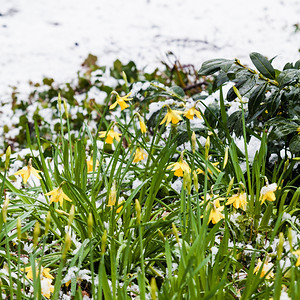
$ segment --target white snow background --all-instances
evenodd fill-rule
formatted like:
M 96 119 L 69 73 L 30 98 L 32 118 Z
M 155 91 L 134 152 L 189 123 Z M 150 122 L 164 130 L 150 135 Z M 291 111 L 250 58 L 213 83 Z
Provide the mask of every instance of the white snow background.
M 25 92 L 28 80 L 39 81 L 45 76 L 52 77 L 59 82 L 74 78 L 80 65 L 89 53 L 97 55 L 99 65 L 110 65 L 117 58 L 125 63 L 133 59 L 139 67 L 157 67 L 167 51 L 172 51 L 182 63 L 193 63 L 198 69 L 205 60 L 219 57 L 231 59 L 237 57 L 244 63 L 250 63 L 248 54 L 253 51 L 259 52 L 270 58 L 278 56 L 274 62 L 275 67 L 282 68 L 285 62 L 294 62 L 299 59 L 300 32 L 295 32 L 295 24 L 300 24 L 300 0 L 283 1 L 279 0 L 230 0 L 224 1 L 212 0 L 208 1 L 194 0 L 113 0 L 109 1 L 99 0 L 0 0 L 0 102 L 11 90 L 10 86 L 17 85 L 19 90 Z

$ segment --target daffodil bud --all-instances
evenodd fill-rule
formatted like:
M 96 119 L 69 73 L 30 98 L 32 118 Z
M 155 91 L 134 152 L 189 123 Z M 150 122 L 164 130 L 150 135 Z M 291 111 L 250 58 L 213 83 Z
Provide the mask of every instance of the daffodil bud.
M 279 235 L 279 241 L 277 249 L 277 260 L 280 260 L 281 258 L 282 253 L 283 251 L 284 237 L 283 232 L 280 232 Z
M 288 239 L 290 247 L 291 252 L 293 249 L 293 240 L 292 229 L 290 226 L 288 229 Z
M 189 195 L 191 192 L 191 177 L 189 173 L 189 172 L 184 171 L 183 174 L 183 184 L 185 191 L 186 189 Z
M 71 247 L 71 238 L 69 233 L 67 232 L 65 236 L 65 242 L 62 255 L 62 259 L 65 260 L 67 253 Z
M 93 225 L 93 217 L 91 212 L 90 211 L 88 218 L 88 235 L 90 239 L 92 237 Z
M 17 219 L 17 227 L 16 225 L 17 229 L 17 235 L 18 241 L 21 241 L 21 220 L 19 216 Z
M 239 91 L 236 87 L 237 86 L 233 86 L 233 89 L 239 100 L 242 101 L 242 99 L 241 95 Z
M 6 223 L 7 219 L 7 211 L 9 203 L 9 199 L 10 198 L 6 197 L 4 202 L 2 210 L 3 222 Z
M 135 205 L 137 222 L 139 225 L 141 222 L 141 207 L 139 202 L 137 198 L 135 201 Z
M 147 130 L 146 127 L 145 123 L 140 115 L 141 114 L 138 114 L 140 127 L 141 131 L 143 134 L 146 133 Z
M 227 190 L 226 195 L 230 195 L 229 194 L 232 188 L 234 181 L 234 177 L 230 180 Z
M 206 140 L 205 147 L 205 160 L 208 160 L 210 145 L 210 136 L 208 135 Z
M 69 115 L 68 114 L 67 104 L 65 100 L 65 98 L 63 104 L 64 104 L 64 108 L 66 116 L 67 119 Z
M 178 231 L 174 223 L 172 223 L 172 226 L 173 232 L 175 236 L 176 240 L 178 244 L 180 243 L 179 238 Z
M 59 214 L 64 215 L 68 217 L 69 217 L 69 214 L 64 211 L 59 209 L 55 209 L 55 211 Z
M 228 161 L 228 152 L 229 148 L 228 145 L 225 149 L 224 159 L 223 164 L 223 170 L 226 166 Z
M 9 145 L 6 151 L 5 167 L 5 170 L 8 170 L 9 166 L 11 152 L 11 148 Z
M 50 211 L 48 211 L 45 224 L 45 235 L 47 235 L 50 227 L 51 219 L 51 215 Z
M 104 254 L 105 252 L 105 248 L 107 240 L 107 232 L 105 229 L 104 232 L 102 236 L 101 243 L 101 254 Z
M 199 188 L 198 180 L 198 176 L 196 170 L 194 170 L 193 173 L 193 179 L 195 191 L 198 192 Z
M 122 76 L 125 82 L 125 86 L 127 87 L 128 86 L 128 82 L 126 74 L 123 70 L 122 72 Z
M 157 290 L 157 286 L 156 281 L 154 277 L 151 278 L 150 286 L 150 290 L 151 298 L 152 300 L 156 300 L 157 298 L 157 294 L 156 296 Z
M 107 206 L 109 207 L 113 207 L 116 203 L 117 194 L 116 181 L 113 181 L 109 195 L 108 203 Z
M 62 102 L 60 92 L 58 95 L 58 107 L 60 114 L 62 110 L 61 103 Z
M 38 240 L 40 233 L 40 223 L 37 221 L 36 221 L 33 233 L 33 242 L 34 248 L 37 246 Z
M 289 159 L 287 159 L 284 164 L 283 173 L 286 172 L 287 169 L 289 164 Z
M 73 221 L 75 213 L 75 207 L 76 206 L 72 205 L 69 212 L 68 224 L 68 228 L 70 227 Z
M 196 135 L 194 131 L 192 133 L 191 140 L 192 148 L 192 152 L 195 153 L 196 147 Z

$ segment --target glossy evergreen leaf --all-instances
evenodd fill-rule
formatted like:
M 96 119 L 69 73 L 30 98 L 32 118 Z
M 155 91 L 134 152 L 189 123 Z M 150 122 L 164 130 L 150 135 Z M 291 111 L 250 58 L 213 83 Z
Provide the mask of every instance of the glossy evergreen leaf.
M 180 97 L 184 97 L 185 96 L 185 92 L 184 91 L 181 87 L 177 86 L 172 86 L 170 89 L 171 91 Z
M 300 135 L 299 134 L 295 135 L 290 141 L 289 146 L 291 152 L 295 154 L 296 154 L 300 153 Z
M 250 58 L 257 69 L 260 73 L 266 77 L 271 79 L 275 79 L 275 71 L 270 62 L 262 55 L 256 52 L 254 52 L 250 54 Z
M 229 81 L 229 79 L 226 73 L 222 71 L 221 70 L 218 76 L 217 76 L 215 81 L 214 84 L 214 90 L 218 89 L 221 86 L 225 83 Z
M 255 75 L 250 75 L 252 76 L 245 76 L 240 79 L 236 84 L 235 86 L 239 91 L 241 95 L 242 96 L 246 95 L 255 85 L 256 83 L 256 79 Z M 232 87 L 228 92 L 226 97 L 228 101 L 231 101 L 237 98 L 236 94 L 233 89 Z
M 240 110 L 238 111 L 236 111 L 229 116 L 228 119 L 227 124 L 230 132 L 234 131 L 236 135 L 236 136 L 240 137 L 242 134 L 242 128 L 243 130 L 242 123 L 242 114 Z
M 277 80 L 278 84 L 279 82 L 279 87 L 282 88 L 287 85 L 292 83 L 300 80 L 300 70 L 291 69 L 287 69 L 287 70 L 282 71 L 278 77 Z
M 265 97 L 265 93 L 267 89 L 267 82 L 256 87 L 249 97 L 248 105 L 249 117 L 252 117 L 255 113 L 261 109 L 261 103 L 264 101 Z
M 222 66 L 226 66 L 230 63 L 234 63 L 234 60 L 222 59 L 212 59 L 214 60 L 209 60 L 204 62 L 201 67 L 198 73 L 200 77 L 201 76 L 210 75 L 215 73 L 215 72 L 219 71 Z
M 272 130 L 269 135 L 267 139 L 271 140 L 279 139 L 290 134 L 291 133 L 296 132 L 298 125 L 297 123 L 290 120 L 287 120 L 283 118 L 276 117 L 266 123 L 269 126 L 273 126 Z
M 277 115 L 277 110 L 281 102 L 281 98 L 283 93 L 281 89 L 280 91 L 278 88 L 278 90 L 274 92 L 267 103 L 267 109 L 270 115 L 272 116 Z

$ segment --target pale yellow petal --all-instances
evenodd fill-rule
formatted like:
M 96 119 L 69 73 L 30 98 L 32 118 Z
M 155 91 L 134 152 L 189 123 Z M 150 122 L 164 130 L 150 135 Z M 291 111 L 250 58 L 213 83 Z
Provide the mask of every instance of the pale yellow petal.
M 31 167 L 31 173 L 36 177 L 39 179 L 42 179 L 40 175 L 37 173 L 42 172 L 35 169 L 36 168 Z
M 114 103 L 110 105 L 109 109 L 113 109 L 117 106 L 118 102 L 116 100 Z

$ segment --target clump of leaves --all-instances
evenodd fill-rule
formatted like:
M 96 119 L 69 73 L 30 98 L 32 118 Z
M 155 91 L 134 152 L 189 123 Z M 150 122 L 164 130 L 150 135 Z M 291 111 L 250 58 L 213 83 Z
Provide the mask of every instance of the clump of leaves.
M 226 59 L 216 59 L 205 61 L 199 71 L 199 75 L 211 75 L 216 73 L 214 84 L 214 90 L 216 90 L 226 83 L 230 82 L 234 83 L 240 94 L 246 98 L 248 103 L 248 109 L 245 116 L 246 126 L 250 129 L 260 131 L 264 130 L 268 127 L 268 145 L 269 155 L 274 152 L 279 156 L 280 149 L 289 150 L 292 154 L 298 155 L 300 151 L 300 59 L 295 64 L 287 62 L 282 71 L 273 68 L 272 63 L 273 59 L 269 60 L 259 53 L 254 52 L 250 54 L 250 58 L 256 68 L 256 70 L 244 65 L 237 59 L 230 60 Z M 236 95 L 232 87 L 230 88 L 226 96 L 226 100 L 230 102 L 236 99 Z M 238 137 L 242 132 L 235 126 L 230 128 Z M 230 118 L 236 118 L 239 111 L 229 116 L 228 123 L 230 123 Z

